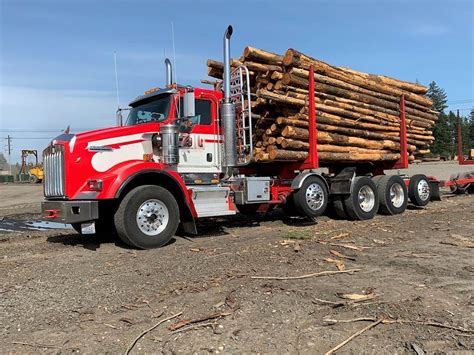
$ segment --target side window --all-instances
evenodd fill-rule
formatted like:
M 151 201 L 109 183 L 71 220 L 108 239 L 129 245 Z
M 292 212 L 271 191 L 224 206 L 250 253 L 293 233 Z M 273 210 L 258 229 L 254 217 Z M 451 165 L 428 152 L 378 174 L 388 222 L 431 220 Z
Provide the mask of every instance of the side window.
M 199 117 L 199 124 L 202 125 L 210 125 L 211 123 L 211 101 L 208 100 L 196 99 L 195 104 L 195 112 L 197 117 Z

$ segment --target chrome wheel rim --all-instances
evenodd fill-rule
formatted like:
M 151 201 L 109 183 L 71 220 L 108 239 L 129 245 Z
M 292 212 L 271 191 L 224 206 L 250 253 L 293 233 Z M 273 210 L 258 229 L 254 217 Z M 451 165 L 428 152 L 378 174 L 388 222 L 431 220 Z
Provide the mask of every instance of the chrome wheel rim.
M 405 194 L 402 186 L 398 183 L 394 183 L 390 188 L 389 192 L 390 194 L 390 198 L 392 205 L 396 208 L 400 208 L 403 204 L 405 200 Z
M 165 204 L 161 201 L 156 199 L 150 199 L 142 203 L 139 208 L 136 215 L 136 221 L 140 231 L 149 236 L 155 236 L 161 233 L 166 227 L 169 221 L 169 213 L 168 209 Z
M 373 189 L 366 185 L 359 190 L 358 197 L 359 205 L 361 209 L 365 212 L 371 212 L 373 209 L 375 205 L 375 193 Z
M 429 184 L 425 179 L 423 179 L 419 181 L 417 187 L 418 194 L 420 198 L 422 201 L 426 201 L 429 197 L 430 193 L 430 189 Z
M 323 206 L 324 202 L 324 193 L 323 189 L 320 185 L 316 183 L 311 183 L 306 190 L 306 201 L 308 206 L 311 210 L 316 211 L 320 209 Z

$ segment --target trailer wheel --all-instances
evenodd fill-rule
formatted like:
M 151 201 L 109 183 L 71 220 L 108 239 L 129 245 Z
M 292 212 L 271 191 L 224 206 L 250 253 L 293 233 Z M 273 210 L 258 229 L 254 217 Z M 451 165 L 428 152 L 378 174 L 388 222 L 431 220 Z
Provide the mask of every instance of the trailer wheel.
M 346 197 L 345 196 L 344 203 L 345 211 L 351 220 L 365 220 L 372 219 L 378 211 L 379 205 L 379 200 L 375 183 L 368 176 L 359 176 L 354 179 L 352 187 L 352 193 Z
M 379 213 L 387 215 L 402 214 L 406 209 L 408 201 L 408 192 L 403 179 L 397 175 L 384 175 L 376 181 L 378 195 L 380 200 Z
M 115 223 L 119 237 L 125 242 L 132 246 L 143 249 L 149 249 L 161 247 L 168 243 L 174 235 L 179 225 L 179 207 L 173 195 L 167 190 L 159 186 L 151 185 L 146 185 L 137 187 L 129 192 L 120 203 L 119 207 L 114 217 Z
M 411 202 L 416 206 L 426 206 L 429 202 L 431 198 L 431 188 L 428 179 L 424 174 L 418 174 L 411 177 L 408 188 L 408 194 Z
M 316 176 L 309 176 L 303 183 L 300 189 L 293 194 L 293 199 L 296 210 L 301 216 L 313 218 L 322 215 L 326 209 L 328 201 L 328 190 L 323 180 Z

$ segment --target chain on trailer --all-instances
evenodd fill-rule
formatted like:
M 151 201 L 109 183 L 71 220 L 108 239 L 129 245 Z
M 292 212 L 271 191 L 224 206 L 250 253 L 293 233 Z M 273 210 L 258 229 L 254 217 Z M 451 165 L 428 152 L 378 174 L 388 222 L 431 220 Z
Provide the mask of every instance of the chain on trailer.
M 250 83 L 249 69 L 245 66 L 240 66 L 231 72 L 230 81 L 231 101 L 235 104 L 236 118 L 236 125 L 237 161 L 237 166 L 243 166 L 248 164 L 252 161 L 253 157 L 252 128 L 252 123 Z

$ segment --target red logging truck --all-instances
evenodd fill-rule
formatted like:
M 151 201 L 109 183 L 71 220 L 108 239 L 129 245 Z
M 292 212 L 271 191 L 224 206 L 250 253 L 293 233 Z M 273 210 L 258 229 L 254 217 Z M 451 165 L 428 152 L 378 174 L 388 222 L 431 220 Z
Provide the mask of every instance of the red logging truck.
M 124 125 L 74 134 L 63 134 L 55 138 L 44 151 L 45 184 L 44 189 L 45 200 L 42 204 L 43 217 L 48 220 L 71 224 L 76 231 L 86 234 L 116 231 L 121 240 L 134 247 L 146 249 L 164 246 L 173 236 L 180 224 L 185 233 L 197 234 L 195 221 L 199 218 L 233 215 L 238 212 L 251 213 L 261 212 L 279 206 L 305 217 L 314 218 L 324 213 L 330 200 L 339 215 L 355 220 L 371 219 L 379 211 L 385 214 L 404 213 L 409 198 L 414 205 L 423 206 L 430 201 L 432 190 L 438 183 L 422 175 L 406 176 L 384 175 L 384 170 L 406 168 L 408 164 L 405 118 L 404 96 L 400 100 L 400 117 L 401 159 L 394 163 L 344 165 L 340 164 L 328 165 L 329 175 L 318 172 L 319 168 L 314 95 L 309 94 L 309 157 L 303 162 L 279 162 L 264 164 L 252 164 L 252 113 L 249 105 L 250 97 L 248 70 L 244 67 L 230 70 L 230 39 L 233 31 L 230 25 L 224 34 L 224 73 L 223 92 L 173 84 L 170 60 L 166 60 L 167 78 L 166 89 L 155 90 L 139 97 L 130 103 L 130 112 Z M 314 92 L 314 70 L 310 68 L 309 93 Z

